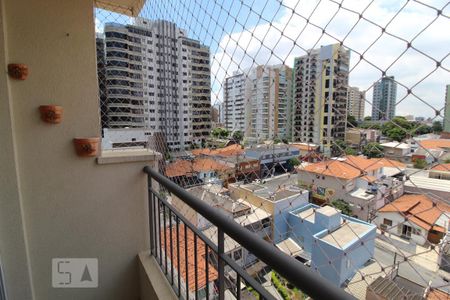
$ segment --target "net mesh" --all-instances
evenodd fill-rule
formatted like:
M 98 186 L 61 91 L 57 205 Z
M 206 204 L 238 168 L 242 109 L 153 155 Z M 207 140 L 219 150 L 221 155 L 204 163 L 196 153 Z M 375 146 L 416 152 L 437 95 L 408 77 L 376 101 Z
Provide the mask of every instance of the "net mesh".
M 447 298 L 450 252 L 447 234 L 450 211 L 450 92 L 450 38 L 446 31 L 450 26 L 450 4 L 446 1 L 267 0 L 259 1 L 215 0 L 145 1 L 138 17 L 130 17 L 129 10 L 116 7 L 95 10 L 97 57 L 103 151 L 150 149 L 164 154 L 159 166 L 161 172 L 211 205 L 221 209 L 233 219 L 358 298 L 422 295 L 428 297 Z M 276 298 L 302 299 L 305 295 L 230 238 L 225 237 L 225 248 L 231 257 L 262 283 Z M 174 196 L 162 191 L 162 195 L 217 244 L 217 229 Z M 229 270 L 226 275 L 229 291 L 236 289 L 236 274 Z M 245 297 L 252 297 L 254 290 L 245 288 Z

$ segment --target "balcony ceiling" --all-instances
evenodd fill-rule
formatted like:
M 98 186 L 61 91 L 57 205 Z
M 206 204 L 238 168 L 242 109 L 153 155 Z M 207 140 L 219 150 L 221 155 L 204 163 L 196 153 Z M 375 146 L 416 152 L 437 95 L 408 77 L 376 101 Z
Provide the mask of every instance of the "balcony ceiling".
M 142 8 L 146 0 L 94 0 L 95 7 L 126 15 L 134 17 L 138 15 Z

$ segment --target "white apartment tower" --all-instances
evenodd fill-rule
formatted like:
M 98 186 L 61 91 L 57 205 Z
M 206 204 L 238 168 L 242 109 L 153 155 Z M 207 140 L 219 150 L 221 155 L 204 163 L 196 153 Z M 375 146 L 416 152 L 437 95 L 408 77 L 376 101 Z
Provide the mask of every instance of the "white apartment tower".
M 346 127 L 348 79 L 349 69 L 350 51 L 339 44 L 333 44 L 316 49 L 310 50 L 308 55 L 296 58 L 294 64 L 294 83 L 292 133 L 294 141 L 319 144 L 326 155 L 331 155 L 331 147 L 337 139 L 344 140 Z
M 245 132 L 245 99 L 244 101 L 245 93 L 245 74 L 241 73 L 235 73 L 234 75 L 225 79 L 224 88 L 224 99 L 222 107 L 223 113 L 223 121 L 226 129 L 232 132 L 237 131 Z
M 288 125 L 290 121 L 292 98 L 292 69 L 284 65 L 275 65 L 273 66 L 258 66 L 250 70 L 246 76 L 245 83 L 245 118 L 246 122 L 245 129 L 245 137 L 250 141 L 260 142 L 266 140 L 271 140 L 277 138 L 289 138 L 290 132 Z
M 372 113 L 372 120 L 391 120 L 395 115 L 396 103 L 397 89 L 397 85 L 394 76 L 390 76 L 388 77 L 384 77 L 382 78 L 374 84 L 373 92 Z
M 185 32 L 173 23 L 166 21 L 151 21 L 137 17 L 132 25 L 126 25 L 111 23 L 106 24 L 104 29 L 106 61 L 106 111 L 101 112 L 107 116 L 107 128 L 141 128 L 149 135 L 172 150 L 182 150 L 189 147 L 194 143 L 199 144 L 208 137 L 210 129 L 210 80 L 209 49 L 198 42 L 187 38 Z
M 347 114 L 353 116 L 359 121 L 363 120 L 364 116 L 365 104 L 365 91 L 360 91 L 358 87 L 349 87 L 348 92 L 347 110 Z

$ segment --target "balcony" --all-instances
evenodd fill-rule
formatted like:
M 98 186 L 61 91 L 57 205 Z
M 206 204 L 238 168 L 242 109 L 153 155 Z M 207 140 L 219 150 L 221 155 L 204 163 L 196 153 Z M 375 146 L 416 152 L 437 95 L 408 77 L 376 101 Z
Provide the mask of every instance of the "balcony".
M 262 238 L 230 219 L 220 210 L 207 204 L 159 173 L 150 167 L 143 168 L 148 176 L 149 189 L 150 243 L 150 255 L 154 257 L 178 298 L 191 299 L 216 299 L 225 299 L 226 294 L 237 299 L 241 299 L 241 293 L 250 287 L 256 291 L 260 299 L 276 299 L 263 286 L 252 277 L 225 252 L 225 235 L 231 238 L 289 281 L 289 282 L 315 299 L 352 299 L 352 297 L 314 273 L 294 258 L 287 255 Z M 215 243 L 193 224 L 171 204 L 153 187 L 157 186 L 181 200 L 192 209 L 203 216 L 217 228 Z

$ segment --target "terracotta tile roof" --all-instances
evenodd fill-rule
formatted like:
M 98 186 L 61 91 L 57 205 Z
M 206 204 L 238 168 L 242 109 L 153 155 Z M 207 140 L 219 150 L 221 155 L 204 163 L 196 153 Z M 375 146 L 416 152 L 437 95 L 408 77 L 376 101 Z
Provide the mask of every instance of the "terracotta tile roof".
M 427 296 L 426 300 L 448 300 L 450 299 L 450 295 L 444 291 L 438 290 L 436 289 L 432 289 Z
M 436 222 L 443 213 L 450 213 L 450 206 L 442 202 L 434 202 L 425 195 L 403 195 L 391 203 L 379 209 L 379 212 L 396 212 L 400 213 L 410 221 L 423 228 L 429 231 L 434 226 Z
M 174 162 L 167 165 L 166 168 L 166 176 L 171 177 L 185 176 L 189 176 L 196 172 L 202 172 L 213 171 L 224 172 L 228 171 L 233 168 L 223 163 L 218 162 L 211 158 L 197 158 L 193 161 L 187 160 L 178 160 Z
M 231 169 L 233 168 L 225 164 L 218 162 L 215 160 L 211 158 L 198 158 L 193 161 L 193 167 L 196 172 L 207 171 L 213 171 L 211 170 L 218 171 L 226 171 Z
M 293 144 L 289 144 L 289 145 L 294 147 L 300 150 L 305 151 L 312 151 L 316 149 L 317 147 L 318 146 L 307 145 L 309 144 L 297 143 L 291 143 Z
M 188 280 L 189 290 L 195 292 L 195 266 L 194 237 L 193 231 L 187 228 L 187 250 L 188 272 L 186 272 L 186 243 L 185 228 L 184 224 L 179 224 L 179 235 L 178 240 L 180 245 L 177 247 L 177 234 L 176 225 L 172 225 L 172 237 L 170 233 L 170 227 L 165 228 L 165 238 L 163 229 L 161 232 L 162 241 L 161 245 L 164 250 L 168 249 L 167 254 L 168 261 L 171 259 L 171 248 L 172 250 L 172 263 L 175 270 L 179 271 L 185 283 Z M 197 278 L 198 290 L 206 286 L 206 274 L 205 243 L 199 238 L 197 238 Z M 217 271 L 212 264 L 208 263 L 208 281 L 212 281 L 217 279 L 218 275 Z M 180 258 L 179 256 L 180 268 L 178 265 L 177 252 L 177 248 L 179 248 Z
M 450 139 L 431 139 L 429 140 L 424 140 L 419 142 L 419 146 L 426 149 L 433 149 L 446 148 L 450 148 Z
M 361 156 L 346 156 L 346 158 L 342 160 L 328 160 L 311 164 L 303 168 L 305 171 L 328 176 L 332 176 L 348 180 L 360 177 L 365 175 L 365 172 L 376 170 L 384 167 L 388 167 L 404 169 L 406 165 L 397 161 L 381 158 L 376 158 L 368 159 Z
M 441 171 L 445 171 L 450 172 L 450 163 L 445 163 L 447 164 L 440 164 L 435 166 L 430 170 Z
M 244 149 L 242 149 L 242 146 L 238 144 L 234 144 L 223 148 L 215 149 L 203 148 L 205 149 L 198 149 L 192 150 L 192 154 L 196 156 L 204 155 L 211 156 L 229 156 L 238 155 L 244 153 Z
M 166 166 L 166 176 L 171 177 L 175 177 L 188 175 L 193 173 L 194 171 L 192 162 L 187 160 L 176 160 L 175 162 L 171 163 Z

